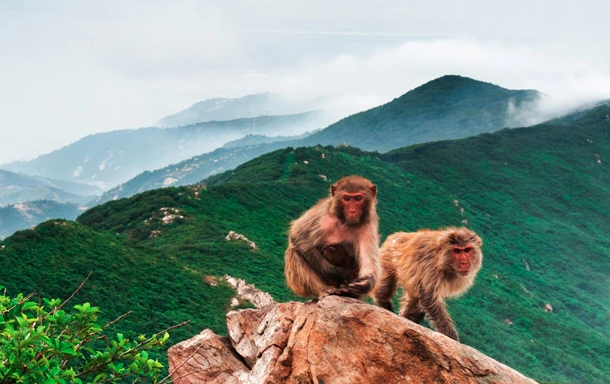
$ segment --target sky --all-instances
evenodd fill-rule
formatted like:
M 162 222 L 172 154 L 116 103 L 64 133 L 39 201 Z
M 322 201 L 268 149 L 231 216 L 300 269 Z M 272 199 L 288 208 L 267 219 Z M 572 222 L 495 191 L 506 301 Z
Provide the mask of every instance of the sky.
M 210 1 L 181 0 L 1 0 L 0 5 L 0 163 L 36 158 L 94 133 L 151 126 L 160 119 L 184 109 L 201 100 L 217 97 L 238 97 L 260 92 L 277 92 L 289 98 L 307 100 L 330 96 L 333 105 L 352 113 L 380 105 L 438 77 L 449 74 L 462 75 L 511 89 L 536 89 L 548 96 L 541 110 L 550 115 L 583 103 L 610 98 L 610 6 L 609 1 L 519 0 L 496 2 L 477 0 L 412 1 L 408 0 L 304 0 Z

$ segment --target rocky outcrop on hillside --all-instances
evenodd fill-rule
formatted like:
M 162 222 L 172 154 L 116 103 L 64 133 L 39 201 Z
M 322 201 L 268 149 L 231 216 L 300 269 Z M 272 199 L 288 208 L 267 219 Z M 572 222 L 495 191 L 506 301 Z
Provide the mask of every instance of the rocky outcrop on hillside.
M 305 303 L 292 302 L 271 305 L 262 309 L 250 309 L 228 312 L 227 317 L 228 337 L 221 337 L 207 330 L 191 339 L 171 347 L 168 351 L 170 373 L 174 384 L 205 383 L 414 383 L 536 383 L 529 378 L 468 346 L 459 343 L 443 335 L 404 319 L 384 309 L 353 299 L 330 296 Z

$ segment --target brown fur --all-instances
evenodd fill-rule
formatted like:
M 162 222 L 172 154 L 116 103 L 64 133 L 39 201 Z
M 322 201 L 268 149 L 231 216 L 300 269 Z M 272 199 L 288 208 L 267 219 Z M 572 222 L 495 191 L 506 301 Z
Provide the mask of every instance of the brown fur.
M 366 179 L 358 176 L 349 176 L 340 180 L 331 187 L 330 195 L 320 201 L 292 223 L 289 233 L 288 246 L 285 255 L 285 273 L 287 284 L 297 295 L 305 297 L 329 294 L 360 297 L 368 293 L 376 283 L 379 273 L 379 254 L 378 217 L 376 211 L 376 186 Z M 347 223 L 341 203 L 342 193 L 363 193 L 365 200 L 359 222 Z
M 481 240 L 476 233 L 466 228 L 449 227 L 443 230 L 422 230 L 412 233 L 398 232 L 389 236 L 382 246 L 380 252 L 381 274 L 380 279 L 372 294 L 376 304 L 392 311 L 392 297 L 396 291 L 398 284 L 402 285 L 404 292 L 401 302 L 400 315 L 420 324 L 427 313 L 431 323 L 436 330 L 458 341 L 458 335 L 451 318 L 445 307 L 445 299 L 459 296 L 471 287 L 482 264 Z M 453 246 L 464 247 L 469 246 L 473 247 L 470 270 L 464 275 L 457 272 L 456 263 L 450 253 Z

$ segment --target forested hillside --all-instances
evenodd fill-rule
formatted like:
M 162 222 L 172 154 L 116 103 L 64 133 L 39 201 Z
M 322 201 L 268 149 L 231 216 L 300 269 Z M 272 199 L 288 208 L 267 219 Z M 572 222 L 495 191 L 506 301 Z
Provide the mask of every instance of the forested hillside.
M 433 141 L 463 138 L 486 132 L 492 132 L 507 127 L 516 127 L 524 125 L 523 117 L 536 113 L 537 103 L 542 95 L 534 90 L 511 90 L 495 85 L 460 76 L 447 75 L 428 82 L 381 106 L 349 116 L 303 140 L 303 145 L 330 144 L 339 144 L 344 143 L 364 149 L 383 152 L 408 145 Z
M 242 278 L 271 294 L 278 302 L 297 299 L 286 287 L 283 276 L 283 255 L 289 223 L 328 192 L 331 183 L 345 175 L 356 173 L 372 180 L 378 187 L 381 239 L 394 231 L 465 224 L 483 238 L 484 263 L 473 288 L 462 298 L 447 303 L 460 334 L 461 341 L 541 382 L 604 383 L 610 375 L 610 335 L 607 325 L 610 320 L 610 202 L 608 198 L 610 181 L 610 107 L 599 107 L 568 125 L 545 125 L 524 129 L 510 129 L 466 139 L 413 146 L 382 154 L 346 147 L 287 148 L 268 153 L 230 171 L 205 180 L 206 188 L 198 186 L 158 189 L 89 209 L 76 222 L 50 221 L 32 230 L 18 232 L 0 244 L 0 282 L 9 292 L 42 290 L 45 296 L 67 297 L 91 270 L 92 277 L 76 298 L 102 307 L 102 315 L 110 320 L 131 309 L 135 312 L 116 327 L 128 334 L 151 333 L 190 318 L 192 323 L 173 332 L 172 343 L 191 337 L 205 328 L 224 334 L 224 315 L 234 294 L 228 286 L 211 284 L 214 276 L 229 275 Z M 246 243 L 224 240 L 231 229 L 257 243 L 254 251 Z

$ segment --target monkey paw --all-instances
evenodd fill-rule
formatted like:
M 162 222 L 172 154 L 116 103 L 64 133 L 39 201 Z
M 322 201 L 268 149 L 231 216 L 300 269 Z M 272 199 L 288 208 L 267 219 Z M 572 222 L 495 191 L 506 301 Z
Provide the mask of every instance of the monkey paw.
M 340 296 L 349 296 L 349 290 L 346 285 L 341 285 L 343 286 L 328 289 L 321 297 L 329 296 L 333 295 Z
M 347 287 L 354 295 L 360 296 L 365 294 L 369 292 L 373 288 L 375 281 L 374 275 L 368 275 L 357 279 L 353 282 L 348 284 Z

